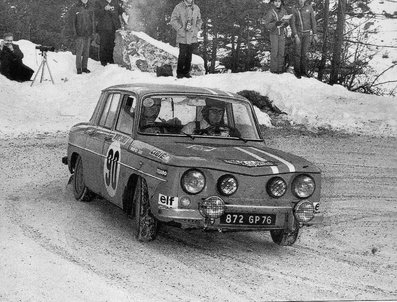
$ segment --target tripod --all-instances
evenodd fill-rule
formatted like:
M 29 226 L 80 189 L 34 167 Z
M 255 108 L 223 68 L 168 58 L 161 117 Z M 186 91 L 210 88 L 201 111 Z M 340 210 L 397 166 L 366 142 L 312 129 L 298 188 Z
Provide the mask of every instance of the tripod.
M 41 72 L 40 84 L 41 83 L 42 83 L 44 77 L 44 73 L 45 67 L 46 66 L 50 75 L 52 83 L 55 84 L 47 61 L 47 51 L 43 51 L 43 49 L 41 53 L 42 59 L 42 61 L 31 84 L 32 87 L 39 73 Z

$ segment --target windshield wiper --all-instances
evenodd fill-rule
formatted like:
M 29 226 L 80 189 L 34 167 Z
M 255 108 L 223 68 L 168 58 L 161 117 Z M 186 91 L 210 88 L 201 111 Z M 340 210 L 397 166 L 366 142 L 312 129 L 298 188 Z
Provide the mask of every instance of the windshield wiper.
M 240 140 L 241 140 L 245 143 L 249 142 L 247 141 L 249 140 L 245 139 L 239 135 L 236 135 L 238 136 L 234 136 L 236 137 Z
M 179 132 L 185 135 L 193 140 L 196 138 L 190 134 L 186 133 L 182 131 Z

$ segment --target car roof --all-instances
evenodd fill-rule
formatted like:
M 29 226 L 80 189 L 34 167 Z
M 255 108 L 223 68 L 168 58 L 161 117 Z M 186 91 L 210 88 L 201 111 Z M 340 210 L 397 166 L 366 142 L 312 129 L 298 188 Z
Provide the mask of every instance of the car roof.
M 183 85 L 161 84 L 139 83 L 133 83 L 129 84 L 115 85 L 104 89 L 104 91 L 111 90 L 120 90 L 137 93 L 141 95 L 156 93 L 175 93 L 198 94 L 209 95 L 223 97 L 227 97 L 238 98 L 236 99 L 247 101 L 245 98 L 237 94 L 220 90 L 215 88 L 210 88 L 187 86 Z

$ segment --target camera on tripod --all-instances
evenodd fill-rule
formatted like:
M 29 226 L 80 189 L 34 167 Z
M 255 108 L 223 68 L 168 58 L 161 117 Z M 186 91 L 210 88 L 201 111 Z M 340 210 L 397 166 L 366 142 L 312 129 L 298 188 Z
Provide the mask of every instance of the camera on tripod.
M 51 46 L 45 46 L 39 45 L 34 48 L 37 49 L 41 51 L 41 52 L 45 52 L 49 51 L 53 52 L 55 51 L 55 47 Z
M 55 47 L 51 46 L 47 46 L 39 45 L 34 48 L 36 49 L 40 51 L 41 51 L 42 61 L 31 84 L 32 87 L 39 73 L 41 73 L 41 76 L 40 83 L 42 82 L 44 77 L 44 72 L 46 66 L 47 68 L 51 78 L 52 83 L 54 84 L 54 80 L 53 80 L 52 76 L 47 60 L 47 52 L 49 51 L 53 52 L 55 51 Z

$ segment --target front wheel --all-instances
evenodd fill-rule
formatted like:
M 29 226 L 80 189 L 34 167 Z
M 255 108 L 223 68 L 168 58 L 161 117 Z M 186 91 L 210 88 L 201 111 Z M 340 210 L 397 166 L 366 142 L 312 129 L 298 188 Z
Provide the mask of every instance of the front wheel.
M 87 202 L 92 200 L 94 197 L 94 195 L 88 188 L 85 184 L 84 179 L 84 172 L 82 159 L 79 155 L 76 160 L 76 163 L 72 180 L 73 187 L 73 191 L 75 199 L 79 201 L 83 201 Z
M 299 225 L 295 219 L 294 230 L 290 231 L 284 230 L 272 230 L 270 231 L 273 242 L 281 246 L 289 246 L 293 245 L 296 241 L 298 237 L 300 228 Z
M 151 241 L 155 239 L 157 235 L 158 231 L 158 222 L 156 218 L 152 215 L 149 201 L 147 184 L 143 178 L 139 177 L 137 180 L 134 195 L 134 202 L 135 206 L 134 208 L 135 232 L 135 236 L 138 241 Z

